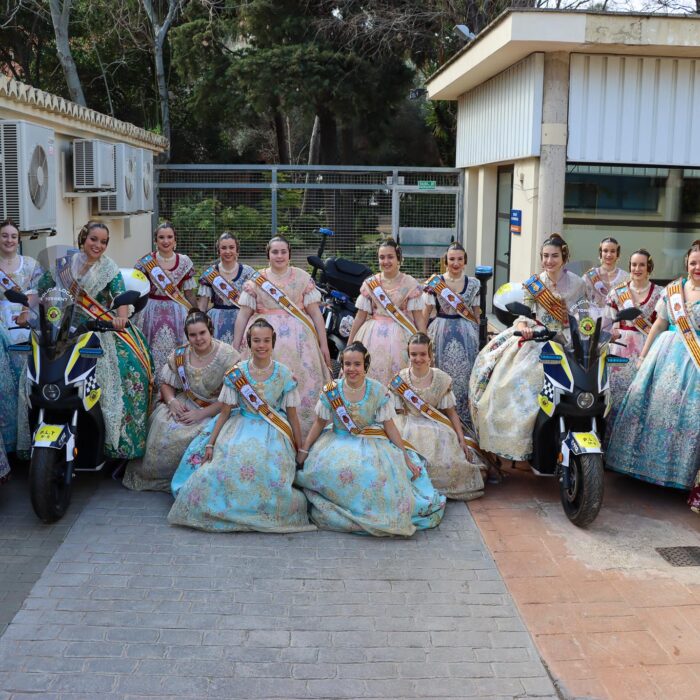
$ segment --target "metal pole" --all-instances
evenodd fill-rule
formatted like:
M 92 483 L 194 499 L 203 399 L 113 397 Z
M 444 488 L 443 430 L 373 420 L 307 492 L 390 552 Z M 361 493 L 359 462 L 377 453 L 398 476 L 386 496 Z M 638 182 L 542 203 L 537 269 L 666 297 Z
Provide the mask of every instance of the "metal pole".
M 271 173 L 271 235 L 274 236 L 277 232 L 277 191 L 277 178 L 278 172 L 276 166 L 273 166 Z
M 398 176 L 398 169 L 394 169 L 392 173 L 392 237 L 398 241 L 399 237 L 400 196 L 398 185 L 399 181 Z
M 488 320 L 486 314 L 486 304 L 488 280 L 493 276 L 493 268 L 490 266 L 476 266 L 475 277 L 480 281 L 480 304 L 479 339 L 479 348 L 481 349 L 485 346 L 487 342 Z

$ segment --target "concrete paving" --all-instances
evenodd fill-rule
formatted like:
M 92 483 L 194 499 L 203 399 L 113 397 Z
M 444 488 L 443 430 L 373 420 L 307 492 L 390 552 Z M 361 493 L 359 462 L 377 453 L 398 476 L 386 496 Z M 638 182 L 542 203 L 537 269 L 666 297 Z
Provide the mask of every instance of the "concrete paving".
M 104 480 L 75 521 L 0 641 L 0 698 L 152 698 L 156 697 L 297 698 L 502 698 L 557 697 L 556 691 L 466 505 L 451 502 L 441 528 L 406 539 L 385 540 L 327 532 L 284 535 L 203 533 L 169 526 L 165 518 L 172 499 L 166 494 L 132 493 Z

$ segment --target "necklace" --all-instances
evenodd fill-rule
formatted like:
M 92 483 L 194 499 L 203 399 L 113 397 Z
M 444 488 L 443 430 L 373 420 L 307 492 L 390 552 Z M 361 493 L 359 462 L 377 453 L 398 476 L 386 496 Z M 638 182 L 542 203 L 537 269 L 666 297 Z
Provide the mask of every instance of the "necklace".
M 700 291 L 700 287 L 699 286 L 695 286 L 692 282 L 688 281 L 688 285 L 691 290 L 696 292 Z
M 432 383 L 432 368 L 429 368 L 425 375 L 421 376 L 416 376 L 411 367 L 409 367 L 408 371 L 409 377 L 409 381 L 414 387 L 419 388 L 425 388 L 429 387 Z M 427 378 L 430 380 L 426 383 L 421 384 L 418 380 L 425 380 Z
M 356 396 L 361 393 L 364 394 L 365 386 L 365 381 L 364 378 L 362 382 L 358 387 L 354 387 L 346 380 L 344 384 L 345 390 L 346 393 Z
M 283 272 L 279 273 L 275 271 L 272 267 L 267 268 L 268 270 L 268 274 L 272 275 L 278 278 L 282 278 L 286 276 L 289 272 L 291 270 L 291 266 L 287 266 L 287 267 Z
M 233 274 L 236 269 L 238 265 L 238 263 L 234 263 L 234 267 L 230 269 L 226 268 L 223 264 L 223 262 L 220 262 L 219 267 L 219 271 L 224 274 L 231 275 Z
M 630 289 L 634 292 L 639 295 L 641 295 L 648 291 L 651 285 L 651 282 L 647 282 L 647 284 L 642 288 L 637 288 L 631 281 L 630 284 Z
M 251 361 L 249 367 L 253 370 L 260 375 L 270 370 L 274 363 L 274 359 L 271 357 L 269 363 L 264 367 L 260 367 L 256 365 L 254 361 Z
M 191 349 L 199 360 L 206 360 L 216 351 L 216 346 L 212 341 L 210 350 L 203 354 L 198 353 L 191 345 Z
M 463 273 L 456 277 L 454 277 L 447 273 L 444 273 L 444 278 L 449 281 L 456 282 L 461 281 L 464 277 Z
M 549 280 L 555 290 L 557 287 L 558 281 L 560 281 L 561 277 L 557 280 L 556 281 L 552 279 L 548 272 L 545 272 L 546 276 Z
M 175 259 L 175 253 L 173 253 L 170 257 L 166 257 L 161 254 L 160 251 L 157 251 L 156 254 L 159 259 L 163 262 L 166 263 L 170 262 Z
M 381 276 L 382 286 L 387 289 L 392 289 L 398 285 L 399 281 L 399 272 L 394 277 L 388 278 L 382 271 Z
M 16 254 L 13 257 L 9 258 L 4 257 L 0 257 L 0 264 L 3 266 L 7 266 L 12 267 L 16 265 L 20 255 Z

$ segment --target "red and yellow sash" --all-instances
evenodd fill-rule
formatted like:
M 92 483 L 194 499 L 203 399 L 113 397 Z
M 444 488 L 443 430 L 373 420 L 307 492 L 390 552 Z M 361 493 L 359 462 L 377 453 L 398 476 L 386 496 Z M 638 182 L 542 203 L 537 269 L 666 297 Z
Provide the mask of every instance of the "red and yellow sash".
M 683 290 L 683 282 L 682 278 L 673 282 L 666 287 L 666 291 L 675 328 L 679 332 L 684 343 L 697 369 L 700 370 L 700 340 L 698 337 L 698 333 L 692 325 L 687 315 Z
M 292 447 L 296 450 L 296 446 L 292 429 L 286 417 L 280 412 L 270 407 L 266 401 L 259 395 L 248 381 L 239 365 L 235 365 L 226 374 L 231 380 L 236 388 L 252 409 L 256 413 L 269 424 L 285 436 L 289 441 Z
M 207 282 L 224 301 L 228 301 L 237 306 L 239 306 L 238 302 L 240 295 L 237 289 L 230 284 L 220 273 L 215 266 L 210 266 L 203 274 L 201 279 Z
M 188 310 L 193 307 L 182 294 L 167 274 L 157 263 L 156 256 L 150 253 L 140 258 L 136 265 L 147 274 L 151 282 L 163 295 L 180 304 Z
M 614 288 L 615 296 L 617 300 L 617 304 L 620 309 L 627 308 L 635 308 L 634 299 L 633 299 L 629 285 L 625 283 Z M 648 335 L 651 329 L 652 325 L 643 315 L 640 315 L 632 322 L 638 330 L 647 335 Z
M 398 324 L 411 334 L 415 334 L 417 330 L 413 323 L 397 308 L 388 295 L 381 286 L 379 276 L 375 275 L 366 281 L 367 285 L 377 301 Z
M 420 397 L 398 373 L 392 380 L 390 384 L 390 389 L 399 396 L 407 405 L 411 406 L 419 411 L 426 417 L 436 422 L 453 429 L 451 422 L 444 414 Z
M 306 326 L 314 335 L 318 339 L 316 329 L 308 315 L 300 309 L 277 287 L 268 280 L 262 274 L 258 272 L 252 278 L 256 285 L 264 291 L 283 309 L 293 317 L 306 325 Z
M 459 295 L 452 291 L 446 283 L 441 275 L 434 274 L 427 282 L 425 286 L 429 287 L 439 294 L 451 307 L 456 313 L 466 320 L 476 323 L 478 323 L 478 320 L 470 309 L 463 301 Z
M 189 346 L 185 345 L 175 349 L 175 361 L 176 369 L 186 396 L 200 408 L 205 408 L 210 406 L 215 402 L 212 400 L 206 400 L 196 395 L 192 390 L 186 372 L 185 366 L 186 352 Z
M 606 297 L 608 293 L 608 288 L 602 280 L 599 273 L 596 267 L 590 269 L 585 273 L 588 278 L 591 282 L 596 290 L 602 295 Z
M 556 297 L 544 284 L 540 279 L 538 275 L 534 275 L 524 282 L 523 286 L 533 297 L 538 305 L 542 306 L 554 318 L 564 326 L 568 326 L 568 315 L 567 310 L 562 300 Z

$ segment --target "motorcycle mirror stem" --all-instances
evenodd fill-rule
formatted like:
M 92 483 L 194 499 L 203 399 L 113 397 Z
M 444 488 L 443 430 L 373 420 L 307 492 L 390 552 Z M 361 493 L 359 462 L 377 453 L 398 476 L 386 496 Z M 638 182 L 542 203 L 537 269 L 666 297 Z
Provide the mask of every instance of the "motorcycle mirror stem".
M 10 290 L 5 290 L 5 298 L 12 303 L 20 304 L 24 306 L 29 306 L 29 300 L 27 296 L 23 293 L 12 289 L 8 289 Z
M 529 307 L 522 303 L 518 302 L 512 302 L 506 305 L 507 310 L 512 314 L 518 316 L 524 316 L 528 318 L 533 318 L 533 311 Z

